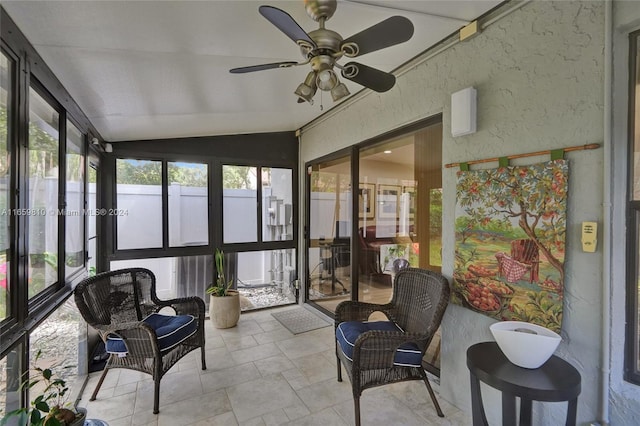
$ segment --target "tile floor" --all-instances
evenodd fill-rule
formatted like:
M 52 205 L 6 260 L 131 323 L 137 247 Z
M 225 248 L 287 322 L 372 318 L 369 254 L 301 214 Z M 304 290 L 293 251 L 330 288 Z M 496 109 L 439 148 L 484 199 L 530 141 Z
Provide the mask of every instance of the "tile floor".
M 79 406 L 88 408 L 88 417 L 105 420 L 112 426 L 134 425 L 175 426 L 294 425 L 353 425 L 353 404 L 350 383 L 345 373 L 342 384 L 336 381 L 333 330 L 332 326 L 296 335 L 292 334 L 271 316 L 273 309 L 255 312 L 243 313 L 237 327 L 224 330 L 215 329 L 210 322 L 206 321 L 206 352 L 207 370 L 201 370 L 200 351 L 194 351 L 184 358 L 162 379 L 160 395 L 160 414 L 152 414 L 153 396 L 153 383 L 149 375 L 122 369 L 114 369 L 109 372 L 95 402 L 87 401 L 99 378 L 99 372 L 90 376 Z M 362 425 L 471 425 L 470 416 L 454 407 L 440 396 L 439 401 L 445 414 L 445 419 L 438 419 L 424 384 L 420 382 L 407 382 L 366 390 L 361 397 Z M 294 307 L 284 307 L 277 310 L 290 309 Z

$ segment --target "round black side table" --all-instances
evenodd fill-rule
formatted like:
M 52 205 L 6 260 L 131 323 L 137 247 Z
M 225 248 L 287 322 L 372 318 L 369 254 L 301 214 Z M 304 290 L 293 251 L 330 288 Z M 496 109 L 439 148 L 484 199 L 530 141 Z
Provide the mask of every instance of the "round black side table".
M 467 351 L 467 364 L 470 374 L 473 426 L 489 426 L 484 410 L 480 388 L 480 381 L 502 392 L 502 426 L 516 426 L 516 420 L 515 397 L 521 397 L 520 414 L 520 426 L 531 426 L 532 401 L 544 401 L 553 402 L 568 401 L 566 425 L 576 426 L 577 398 L 581 391 L 581 377 L 579 373 L 572 365 L 558 357 L 552 356 L 547 362 L 537 369 L 527 369 L 516 366 L 507 359 L 495 342 L 482 342 L 469 347 Z

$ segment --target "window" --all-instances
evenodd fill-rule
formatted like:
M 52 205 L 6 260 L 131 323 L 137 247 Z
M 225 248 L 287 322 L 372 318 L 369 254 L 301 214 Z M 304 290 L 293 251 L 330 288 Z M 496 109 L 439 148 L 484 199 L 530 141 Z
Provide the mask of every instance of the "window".
M 627 297 L 627 325 L 625 367 L 625 379 L 640 385 L 640 246 L 640 32 L 634 32 L 630 38 L 630 64 L 629 107 L 630 111 L 629 136 L 629 154 L 630 163 L 629 172 L 628 233 Z
M 10 230 L 10 213 L 11 180 L 11 150 L 9 142 L 9 128 L 11 112 L 11 88 L 13 65 L 3 53 L 0 57 L 0 321 L 11 315 L 9 299 L 9 282 L 10 276 L 9 272 L 10 252 L 9 253 L 11 239 Z
M 60 117 L 59 112 L 32 87 L 29 91 L 29 121 L 28 164 L 27 169 L 29 194 L 26 208 L 28 228 L 29 264 L 28 274 L 29 298 L 33 297 L 58 281 L 57 269 L 58 265 L 58 220 L 59 160 L 59 141 Z
M 307 257 L 308 261 L 307 294 L 308 300 L 329 311 L 333 311 L 340 301 L 350 299 L 353 285 L 351 273 L 351 230 L 352 226 L 351 155 L 341 156 L 309 165 L 308 173 L 309 185 L 307 194 L 309 215 L 309 233 Z
M 66 90 L 53 78 L 53 74 L 43 61 L 35 62 L 36 52 L 12 21 L 2 16 L 3 36 L 0 48 L 0 354 L 0 414 L 28 406 L 29 390 L 20 385 L 37 350 L 42 348 L 51 364 L 62 360 L 78 367 L 79 372 L 86 373 L 86 325 L 70 307 L 76 307 L 70 298 L 72 280 L 82 279 L 85 262 L 85 191 L 86 137 L 89 131 L 99 136 Z M 8 39 L 3 38 L 9 33 L 14 35 Z
M 85 209 L 84 200 L 84 161 L 83 148 L 84 136 L 76 126 L 67 120 L 66 184 L 65 245 L 65 276 L 69 277 L 84 267 L 85 262 L 84 241 L 85 236 L 84 227 Z
M 272 241 L 293 240 L 292 226 L 293 224 L 292 199 L 292 170 L 288 169 L 264 167 L 262 170 L 262 207 L 264 220 L 263 225 L 263 241 Z
M 257 167 L 229 165 L 222 165 L 223 181 L 223 229 L 224 243 L 234 243 L 257 242 L 257 226 L 258 222 L 257 209 Z
M 98 216 L 94 213 L 90 213 L 86 215 L 87 221 L 87 251 L 88 255 L 87 262 L 89 276 L 93 276 L 97 273 L 98 235 L 98 222 L 97 220 Z M 88 169 L 88 180 L 87 206 L 89 212 L 96 212 L 97 206 L 97 185 L 98 173 L 97 166 L 91 164 Z
M 226 253 L 226 264 L 235 268 L 228 278 L 234 280 L 234 286 L 239 291 L 241 298 L 241 309 L 244 311 L 294 303 L 296 299 L 295 292 L 296 260 L 296 249 L 281 249 L 277 250 L 268 250 L 234 253 Z
M 122 213 L 117 215 L 117 249 L 122 250 L 126 249 L 163 248 L 162 187 L 162 161 L 137 160 L 129 159 L 116 159 L 116 175 L 117 211 Z
M 204 163 L 151 160 L 127 159 L 116 159 L 117 208 L 105 213 L 109 216 L 116 216 L 117 224 L 117 250 L 144 249 L 165 249 L 172 247 L 209 246 L 209 165 Z
M 24 348 L 22 344 L 18 344 L 11 350 L 8 353 L 5 357 L 0 360 L 0 412 L 6 413 L 20 408 L 21 404 L 21 398 L 20 379 L 24 368 L 22 360 L 22 355 Z
M 204 164 L 179 162 L 168 162 L 168 209 L 169 231 L 169 243 L 170 247 L 197 246 L 208 245 L 208 166 Z
M 29 341 L 29 369 L 34 366 L 50 368 L 55 376 L 66 381 L 70 389 L 69 396 L 78 392 L 82 383 L 76 379 L 80 375 L 87 373 L 87 359 L 86 354 L 79 351 L 79 342 L 87 339 L 87 325 L 82 318 L 73 299 L 71 297 L 34 329 L 30 332 Z M 30 398 L 36 397 L 41 391 L 30 391 Z M 35 357 L 41 351 L 41 356 L 36 362 Z

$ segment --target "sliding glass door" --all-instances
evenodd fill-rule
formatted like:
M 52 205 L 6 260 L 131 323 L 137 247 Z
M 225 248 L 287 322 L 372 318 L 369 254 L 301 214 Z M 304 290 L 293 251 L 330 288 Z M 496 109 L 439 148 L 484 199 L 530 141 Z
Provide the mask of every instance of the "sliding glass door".
M 417 267 L 437 271 L 441 270 L 442 176 L 442 123 L 435 120 L 398 132 L 394 135 L 366 142 L 354 149 L 313 161 L 307 165 L 307 207 L 308 213 L 306 239 L 307 253 L 306 300 L 332 314 L 339 302 L 350 299 L 380 304 L 388 302 L 392 296 L 394 276 L 405 267 Z M 440 340 L 438 332 L 425 358 L 426 367 L 434 373 L 438 372 Z M 352 190 L 352 181 L 357 181 L 357 190 Z
M 351 276 L 351 236 L 352 222 L 351 155 L 347 155 L 309 165 L 308 170 L 308 208 L 309 214 L 307 240 L 308 251 L 307 299 L 328 311 L 333 312 L 338 303 L 351 298 L 352 281 Z
M 373 303 L 386 303 L 391 299 L 395 274 L 405 267 L 416 267 L 437 271 L 441 270 L 442 176 L 442 164 L 441 145 L 442 125 L 438 123 L 428 127 L 363 147 L 359 152 L 358 245 L 358 300 Z M 426 367 L 436 373 L 439 368 L 440 336 L 439 331 L 427 351 L 425 359 Z

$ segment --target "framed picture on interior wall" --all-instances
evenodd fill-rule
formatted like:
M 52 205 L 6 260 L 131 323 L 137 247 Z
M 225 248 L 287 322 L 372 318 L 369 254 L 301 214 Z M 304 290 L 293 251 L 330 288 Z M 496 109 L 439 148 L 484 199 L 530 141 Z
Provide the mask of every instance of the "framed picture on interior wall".
M 377 202 L 378 218 L 396 219 L 398 215 L 398 205 L 400 196 L 401 186 L 395 185 L 388 185 L 382 184 L 378 186 Z
M 402 189 L 402 194 L 408 194 L 409 196 L 409 207 L 408 205 L 409 217 L 410 219 L 414 219 L 415 215 L 416 199 L 416 190 L 415 186 L 403 186 Z
M 363 183 L 359 183 L 359 219 L 373 219 L 375 216 L 375 200 L 376 196 L 375 191 L 375 184 Z

